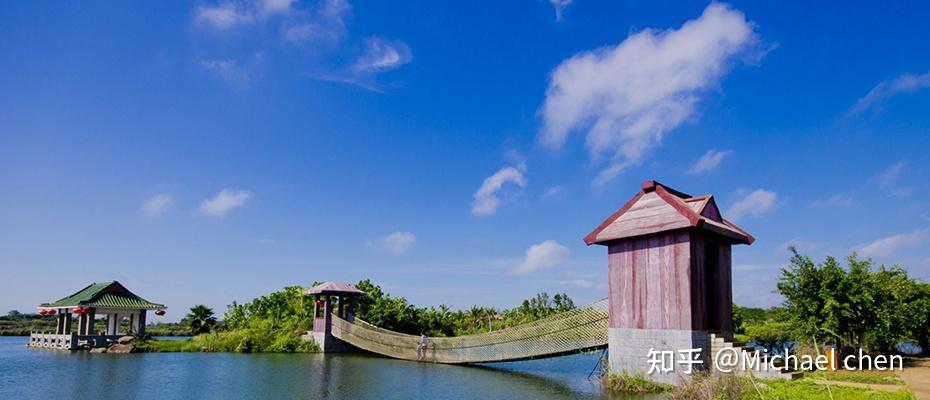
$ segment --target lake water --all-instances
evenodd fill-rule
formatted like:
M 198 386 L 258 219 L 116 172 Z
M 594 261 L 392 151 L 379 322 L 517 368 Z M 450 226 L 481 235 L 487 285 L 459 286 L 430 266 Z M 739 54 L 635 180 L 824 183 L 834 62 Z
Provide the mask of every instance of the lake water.
M 586 379 L 597 362 L 598 355 L 578 355 L 542 360 L 494 364 L 490 366 L 461 366 L 429 364 L 395 360 L 360 354 L 248 354 L 200 353 L 95 354 L 26 348 L 26 337 L 0 337 L 0 399 L 254 399 L 470 399 L 474 398 L 591 399 L 621 398 L 604 394 L 597 382 Z

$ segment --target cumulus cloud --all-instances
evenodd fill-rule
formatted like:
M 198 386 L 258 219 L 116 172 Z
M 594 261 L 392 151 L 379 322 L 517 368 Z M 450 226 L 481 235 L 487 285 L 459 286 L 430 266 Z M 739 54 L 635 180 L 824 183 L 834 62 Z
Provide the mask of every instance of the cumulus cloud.
M 715 170 L 724 159 L 732 154 L 733 152 L 729 150 L 723 151 L 712 149 L 707 152 L 693 164 L 689 171 L 690 174 L 698 174 Z
M 521 165 L 516 167 L 508 166 L 499 170 L 484 180 L 482 184 L 474 194 L 474 199 L 472 203 L 471 211 L 473 215 L 480 216 L 492 215 L 496 212 L 501 203 L 499 192 L 505 185 L 510 184 L 523 189 L 526 185 L 526 181 L 523 174 L 524 167 Z
M 416 238 L 414 234 L 410 232 L 394 232 L 382 238 L 373 241 L 369 241 L 369 246 L 373 247 L 390 254 L 399 255 L 407 252 L 416 242 Z
M 370 37 L 365 40 L 365 49 L 363 53 L 355 62 L 352 67 L 353 71 L 364 74 L 380 72 L 395 69 L 411 61 L 412 57 L 410 49 L 404 42 L 397 40 L 391 40 L 379 37 Z
M 892 255 L 901 248 L 918 245 L 925 241 L 927 232 L 924 230 L 917 230 L 907 233 L 894 235 L 882 238 L 859 248 L 859 253 L 867 257 L 886 257 Z
M 572 0 L 550 0 L 550 2 L 554 8 L 555 12 L 556 21 L 562 21 L 562 13 L 572 2 Z
M 895 79 L 881 82 L 872 89 L 863 97 L 858 100 L 850 109 L 846 115 L 854 115 L 876 106 L 886 99 L 902 93 L 911 93 L 926 88 L 930 88 L 930 71 L 921 75 L 905 74 Z
M 586 147 L 594 162 L 608 155 L 611 161 L 594 182 L 597 186 L 607 183 L 626 168 L 640 162 L 648 150 L 658 145 L 666 133 L 678 126 L 694 112 L 695 105 L 707 90 L 715 87 L 737 56 L 749 54 L 756 47 L 757 39 L 753 26 L 742 13 L 724 4 L 711 3 L 697 19 L 688 21 L 678 29 L 661 31 L 649 29 L 631 35 L 619 44 L 576 54 L 563 62 L 552 72 L 544 103 L 538 112 L 543 120 L 538 138 L 543 145 L 553 149 L 562 147 L 571 133 L 586 130 Z
M 200 212 L 206 215 L 217 217 L 223 217 L 233 210 L 242 207 L 253 196 L 251 192 L 240 190 L 223 189 L 215 196 L 205 200 L 201 203 L 199 208 Z
M 769 213 L 777 206 L 778 200 L 776 192 L 763 189 L 757 189 L 750 192 L 746 193 L 740 198 L 727 210 L 726 217 L 732 220 L 736 220 L 746 216 L 757 217 Z
M 523 261 L 514 268 L 514 273 L 527 273 L 554 266 L 560 263 L 570 252 L 568 248 L 560 244 L 554 240 L 548 240 L 531 246 L 526 251 L 525 256 Z
M 168 193 L 160 193 L 152 196 L 145 200 L 140 207 L 140 211 L 147 216 L 154 217 L 161 215 L 165 211 L 174 204 L 174 197 Z

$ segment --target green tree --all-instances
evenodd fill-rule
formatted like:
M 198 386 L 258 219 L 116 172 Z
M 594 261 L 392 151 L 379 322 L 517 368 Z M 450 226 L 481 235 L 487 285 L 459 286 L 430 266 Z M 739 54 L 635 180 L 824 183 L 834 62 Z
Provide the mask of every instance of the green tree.
M 186 317 L 182 320 L 182 324 L 188 328 L 192 335 L 197 335 L 211 332 L 217 324 L 217 320 L 212 309 L 202 304 L 192 307 Z
M 896 345 L 904 341 L 917 341 L 924 350 L 928 351 L 928 323 L 930 319 L 930 291 L 925 284 L 908 276 L 907 272 L 899 266 L 887 267 L 883 265 L 874 270 L 872 259 L 861 259 L 854 253 L 847 257 L 848 268 L 844 269 L 835 258 L 829 257 L 821 264 L 815 265 L 811 259 L 798 253 L 792 248 L 793 256 L 789 265 L 782 269 L 782 276 L 778 283 L 778 290 L 785 298 L 785 312 L 799 340 L 806 341 L 815 338 L 828 339 L 840 345 L 852 345 L 880 352 L 893 352 Z

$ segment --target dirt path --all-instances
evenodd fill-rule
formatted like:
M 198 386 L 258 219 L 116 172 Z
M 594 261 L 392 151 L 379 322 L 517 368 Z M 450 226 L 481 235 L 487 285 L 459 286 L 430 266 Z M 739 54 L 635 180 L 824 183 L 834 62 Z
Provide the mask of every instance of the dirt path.
M 906 383 L 909 388 L 915 395 L 918 400 L 930 400 L 930 358 L 915 358 L 907 366 L 897 373 L 900 378 Z

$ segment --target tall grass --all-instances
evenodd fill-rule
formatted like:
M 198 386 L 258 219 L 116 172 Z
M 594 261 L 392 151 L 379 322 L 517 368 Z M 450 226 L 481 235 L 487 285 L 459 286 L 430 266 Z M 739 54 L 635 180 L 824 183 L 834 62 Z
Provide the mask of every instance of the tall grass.
M 147 352 L 227 352 L 250 353 L 306 353 L 319 352 L 320 348 L 315 342 L 302 340 L 299 333 L 290 331 L 269 331 L 253 329 L 240 329 L 236 330 L 214 332 L 198 335 L 188 340 L 178 341 L 162 341 L 150 339 L 142 342 L 136 346 L 141 350 Z

